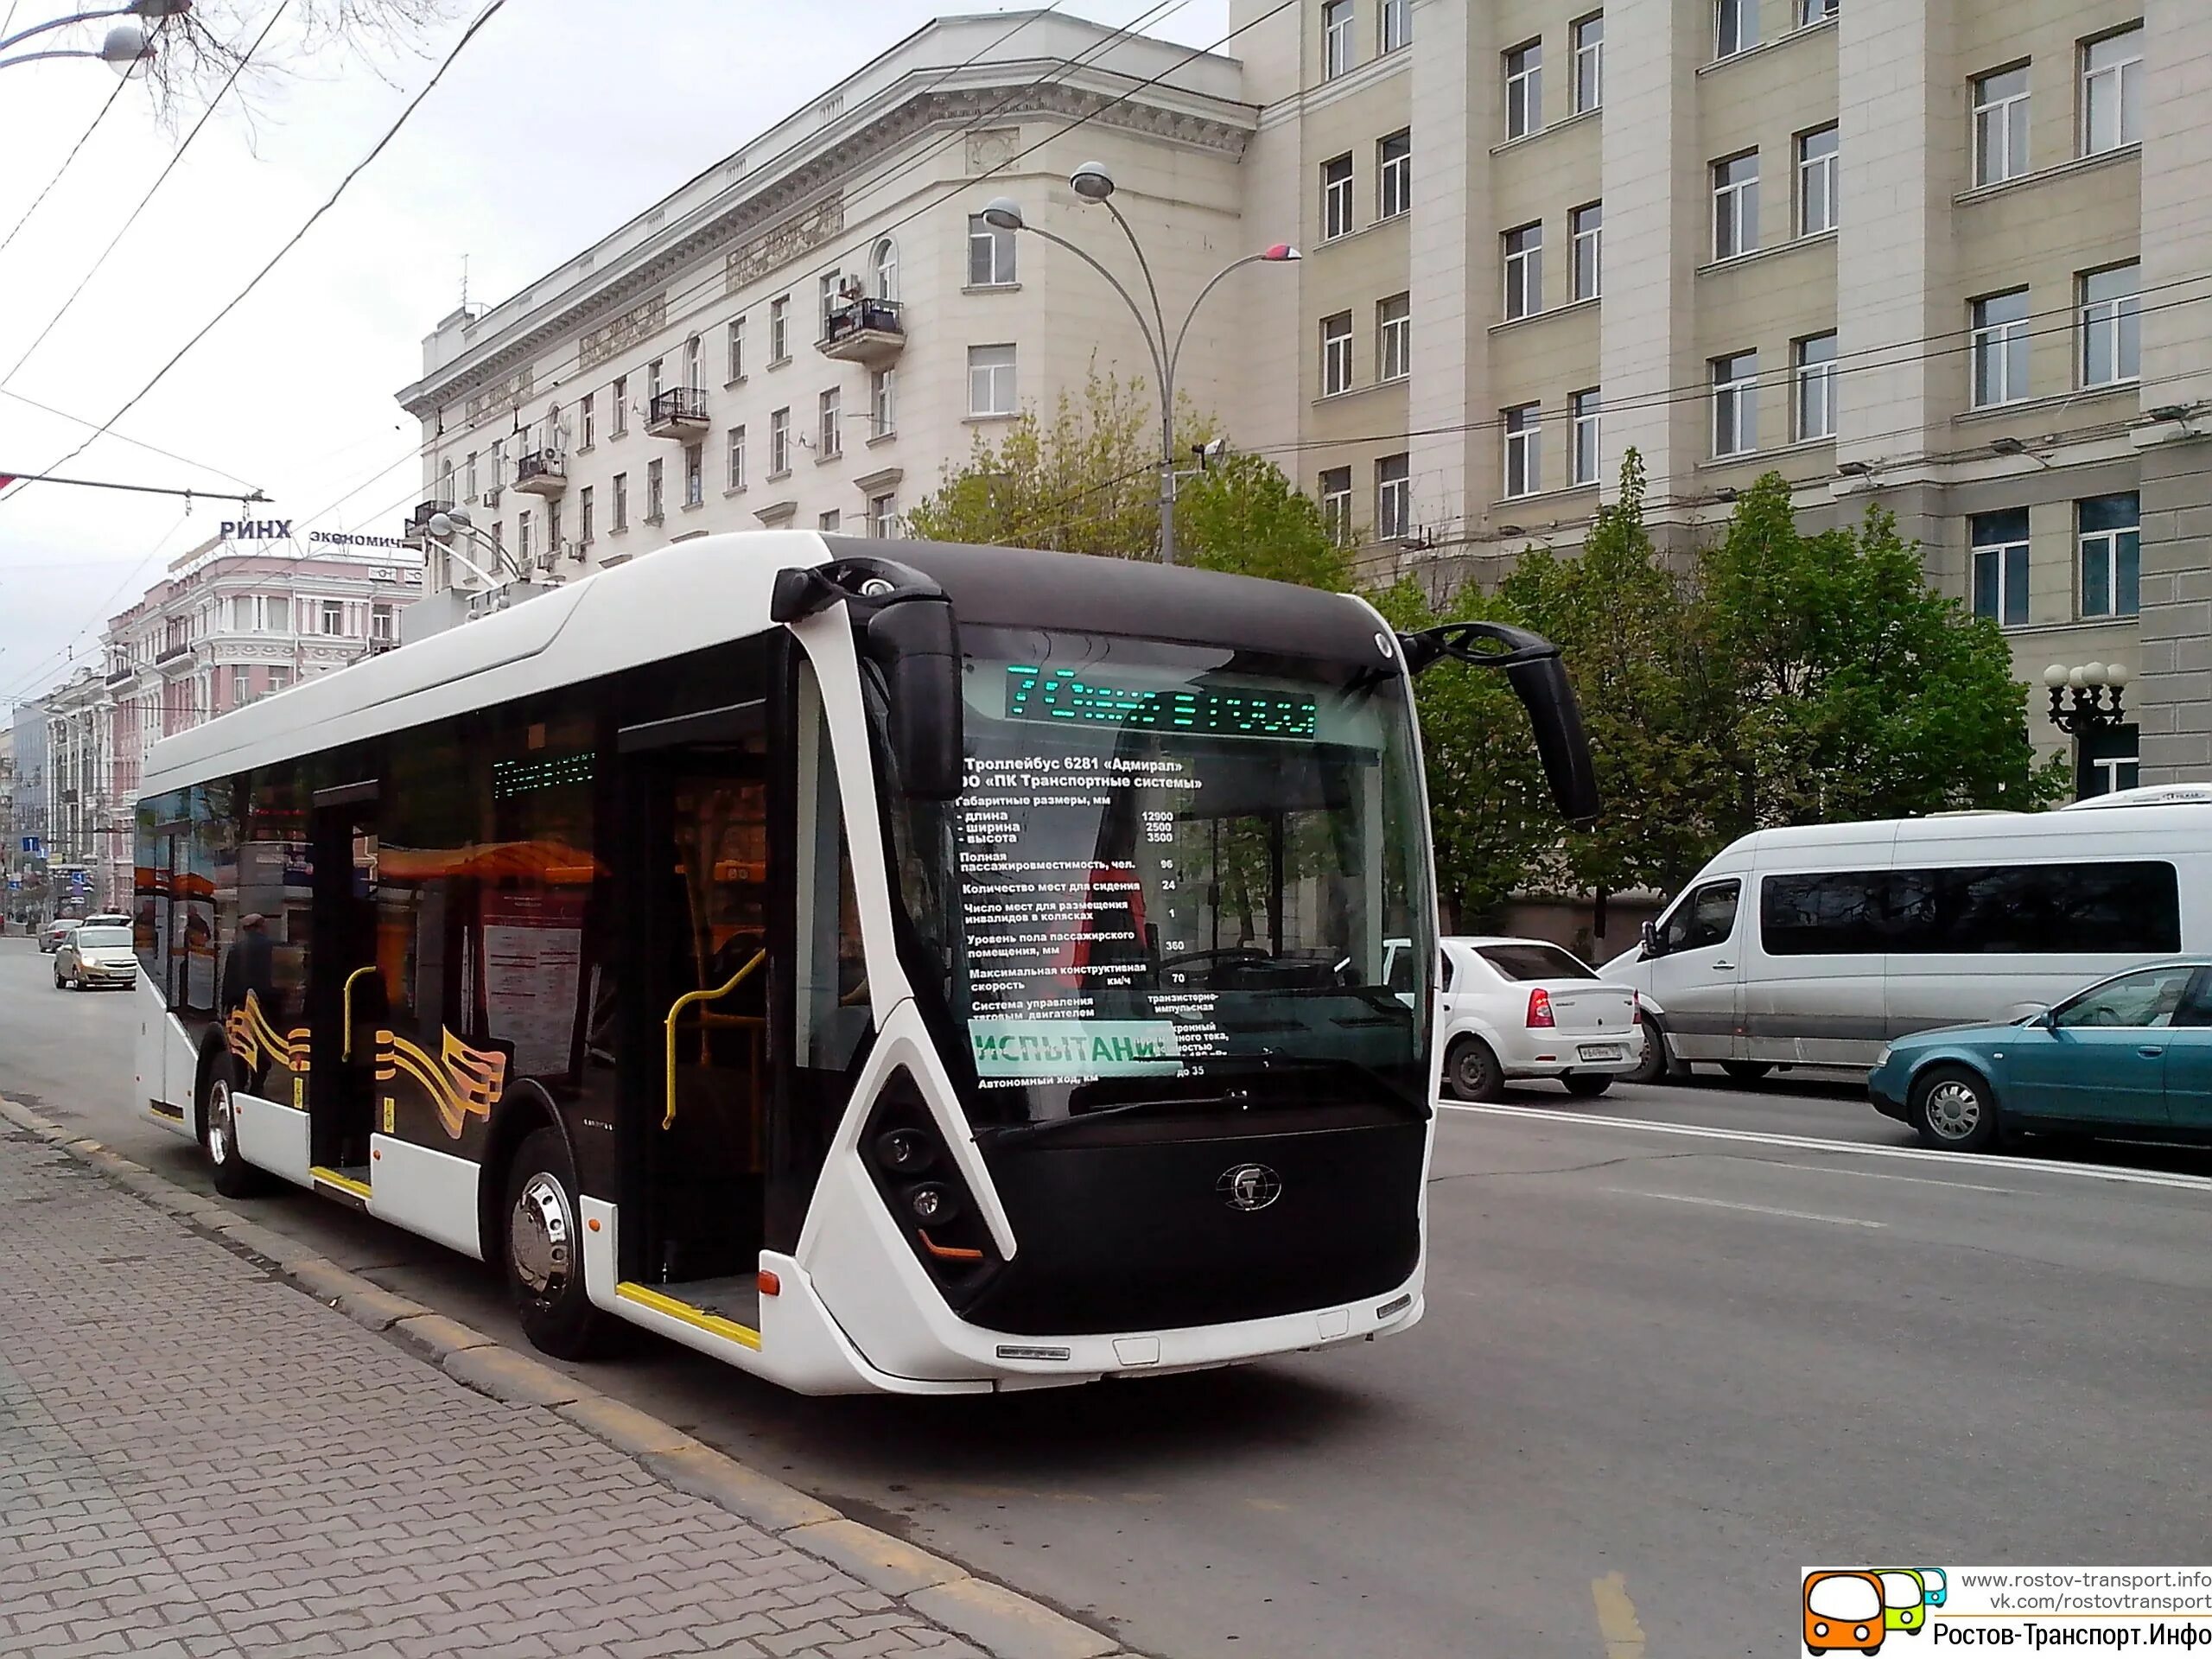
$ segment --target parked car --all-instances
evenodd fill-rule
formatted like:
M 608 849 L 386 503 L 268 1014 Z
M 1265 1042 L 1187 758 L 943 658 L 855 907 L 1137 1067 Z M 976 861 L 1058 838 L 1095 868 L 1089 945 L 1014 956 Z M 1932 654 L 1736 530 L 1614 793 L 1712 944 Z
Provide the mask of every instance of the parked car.
M 79 918 L 56 918 L 38 929 L 37 939 L 40 950 L 43 953 L 53 954 L 67 937 L 81 925 Z
M 1524 938 L 1447 938 L 1441 941 L 1440 1027 L 1445 1046 L 1444 1086 L 1462 1101 L 1494 1101 L 1509 1080 L 1556 1077 L 1571 1095 L 1594 1098 L 1639 1063 L 1644 1039 L 1636 995 L 1627 988 L 1603 982 L 1592 967 L 1557 944 Z
M 1718 854 L 1649 929 L 1641 947 L 1604 964 L 1604 976 L 1639 989 L 1658 1052 L 1653 1067 L 1714 1064 L 1743 1082 L 1779 1065 L 1872 1066 L 1884 1044 L 1924 1029 L 2015 1020 L 2069 995 L 2087 982 L 2148 963 L 2212 951 L 2212 805 L 2172 803 L 2102 807 L 2094 802 L 2057 812 L 1951 814 L 1914 819 L 1779 828 L 1750 834 Z
M 138 969 L 130 929 L 110 925 L 97 925 L 89 920 L 75 928 L 55 951 L 54 983 L 57 988 L 67 988 L 80 990 L 101 987 L 128 988 L 136 983 Z
M 2196 1141 L 2212 1141 L 2212 961 L 2198 958 L 2141 967 L 2104 979 L 2052 1007 L 2016 1021 L 1920 1033 L 1890 1044 L 1869 1077 L 1869 1093 L 1876 1110 L 1911 1125 L 1928 1146 L 1972 1151 L 1994 1147 L 2006 1131 L 2051 1131 Z

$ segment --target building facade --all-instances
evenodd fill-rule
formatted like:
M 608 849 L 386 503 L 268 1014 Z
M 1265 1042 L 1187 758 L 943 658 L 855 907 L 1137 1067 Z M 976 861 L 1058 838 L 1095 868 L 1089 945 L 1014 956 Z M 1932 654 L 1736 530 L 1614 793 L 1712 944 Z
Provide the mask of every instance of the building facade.
M 2047 664 L 2125 663 L 2134 722 L 2098 741 L 2102 782 L 2147 781 L 2212 775 L 2212 8 L 2194 0 L 1308 0 L 1271 17 L 1264 0 L 1233 0 L 1248 97 L 1262 109 L 1246 164 L 1246 213 L 1299 223 L 1307 256 L 1294 281 L 1255 290 L 1254 350 L 1234 437 L 1275 454 L 1367 549 L 1372 574 L 1494 579 L 1528 543 L 1576 547 L 1632 446 L 1643 459 L 1656 535 L 1679 548 L 1725 519 L 1736 491 L 1779 471 L 1815 529 L 1885 505 L 1923 546 L 1929 580 L 2005 629 L 2022 679 L 2037 683 Z M 2051 749 L 2065 741 L 2031 709 L 2031 731 Z
M 14 706 L 8 728 L 10 777 L 5 788 L 7 829 L 0 842 L 0 871 L 5 872 L 4 915 L 10 923 L 35 922 L 49 913 L 45 849 L 49 832 L 52 779 L 47 749 L 47 721 L 43 703 L 34 700 Z
M 1049 410 L 1095 368 L 1157 384 L 1138 327 L 1100 276 L 1047 240 L 985 224 L 985 204 L 1011 196 L 1029 224 L 1083 243 L 1142 287 L 1105 210 L 1082 203 L 1066 181 L 1079 165 L 1103 162 L 1164 294 L 1187 301 L 1223 264 L 1243 253 L 1238 166 L 1254 124 L 1234 62 L 1058 15 L 949 18 L 927 26 L 505 303 L 449 316 L 424 343 L 424 376 L 399 396 L 423 426 L 424 496 L 411 531 L 443 505 L 466 507 L 474 532 L 428 545 L 429 603 L 410 619 L 410 632 L 459 619 L 454 598 L 505 567 L 538 583 L 587 573 L 707 532 L 778 526 L 894 534 L 904 512 L 1025 407 Z M 1242 329 L 1194 338 L 1178 380 L 1197 408 L 1224 410 Z
M 289 545 L 218 536 L 181 556 L 136 604 L 111 619 L 102 638 L 102 665 L 83 669 L 43 700 L 46 748 L 52 774 L 46 849 L 56 894 L 77 887 L 92 907 L 125 906 L 132 890 L 135 806 L 146 753 L 154 742 L 291 685 L 397 645 L 399 614 L 422 594 L 423 570 L 412 553 L 353 554 L 337 546 L 311 546 L 305 554 L 284 550 Z

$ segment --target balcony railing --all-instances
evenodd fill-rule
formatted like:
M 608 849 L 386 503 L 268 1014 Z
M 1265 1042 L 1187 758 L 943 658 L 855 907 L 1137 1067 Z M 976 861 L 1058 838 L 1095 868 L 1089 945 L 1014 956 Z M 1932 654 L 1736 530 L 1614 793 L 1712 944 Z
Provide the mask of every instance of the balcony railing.
M 516 465 L 515 487 L 518 491 L 549 497 L 562 494 L 567 487 L 564 454 L 556 449 L 543 449 L 519 456 Z
M 828 314 L 826 332 L 817 348 L 828 358 L 878 366 L 895 359 L 902 351 L 906 338 L 901 302 L 861 297 L 836 303 Z
M 434 498 L 417 504 L 411 511 L 405 523 L 404 536 L 410 539 L 419 537 L 426 531 L 431 516 L 445 509 L 446 504 Z
M 647 416 L 647 430 L 653 437 L 690 440 L 702 435 L 708 430 L 709 420 L 706 393 L 701 388 L 678 387 L 657 392 L 650 401 Z

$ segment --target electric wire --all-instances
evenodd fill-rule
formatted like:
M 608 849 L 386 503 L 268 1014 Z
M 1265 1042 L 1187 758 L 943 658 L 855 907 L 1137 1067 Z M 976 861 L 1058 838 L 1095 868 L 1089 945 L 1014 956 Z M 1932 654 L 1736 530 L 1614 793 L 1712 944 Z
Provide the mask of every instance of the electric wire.
M 120 98 L 129 82 L 120 79 L 88 125 L 72 147 L 55 172 L 19 217 L 4 238 L 0 238 L 0 253 L 10 245 L 67 172 L 86 144 L 98 130 Z

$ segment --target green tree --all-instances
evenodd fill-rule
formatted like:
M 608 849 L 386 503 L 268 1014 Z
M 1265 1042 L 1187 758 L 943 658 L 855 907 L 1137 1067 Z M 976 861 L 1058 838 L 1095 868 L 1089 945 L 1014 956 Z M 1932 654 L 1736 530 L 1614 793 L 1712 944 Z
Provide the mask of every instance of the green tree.
M 1717 739 L 1728 714 L 1695 625 L 1696 607 L 1689 587 L 1656 554 L 1643 519 L 1644 479 L 1640 457 L 1632 450 L 1624 460 L 1618 499 L 1600 509 L 1580 556 L 1562 560 L 1546 550 L 1529 549 L 1502 585 L 1501 596 L 1510 613 L 1560 647 L 1580 704 L 1595 765 L 1603 810 L 1595 824 L 1567 833 L 1560 854 L 1573 889 L 1587 891 L 1647 887 L 1670 892 L 1709 858 L 1719 838 L 1713 785 L 1719 770 Z
M 1726 831 L 1766 825 L 1910 816 L 1948 809 L 2043 806 L 2065 790 L 2063 763 L 2038 766 L 2026 732 L 2027 696 L 1998 626 L 1927 588 L 1918 551 L 1899 537 L 1893 516 L 1872 507 L 1860 525 L 1807 537 L 1796 525 L 1786 480 L 1769 474 L 1738 500 L 1726 537 L 1701 559 L 1703 625 L 1735 711 L 1722 745 Z
M 948 467 L 938 489 L 906 514 L 911 533 L 929 539 L 971 543 L 1018 545 L 1126 558 L 1158 557 L 1158 406 L 1147 383 L 1092 372 L 1079 396 L 1063 391 L 1049 420 L 1027 409 L 1004 428 L 995 443 L 978 432 L 964 464 Z M 1213 436 L 1213 423 L 1184 410 L 1179 421 L 1179 451 Z
M 1446 663 L 1433 667 L 1414 683 L 1429 798 L 1440 899 L 1447 925 L 1465 930 L 1483 925 L 1514 893 L 1555 880 L 1560 826 L 1522 709 L 1502 672 Z M 1516 620 L 1501 601 L 1484 595 L 1471 581 L 1440 607 L 1433 606 L 1417 583 L 1408 578 L 1370 597 L 1394 629 L 1405 633 L 1452 620 Z
M 1178 537 L 1185 563 L 1340 592 L 1348 591 L 1353 583 L 1351 554 L 1332 534 L 1316 502 L 1295 488 L 1281 470 L 1262 457 L 1237 454 L 1213 465 L 1201 475 L 1185 483 L 1178 495 Z

